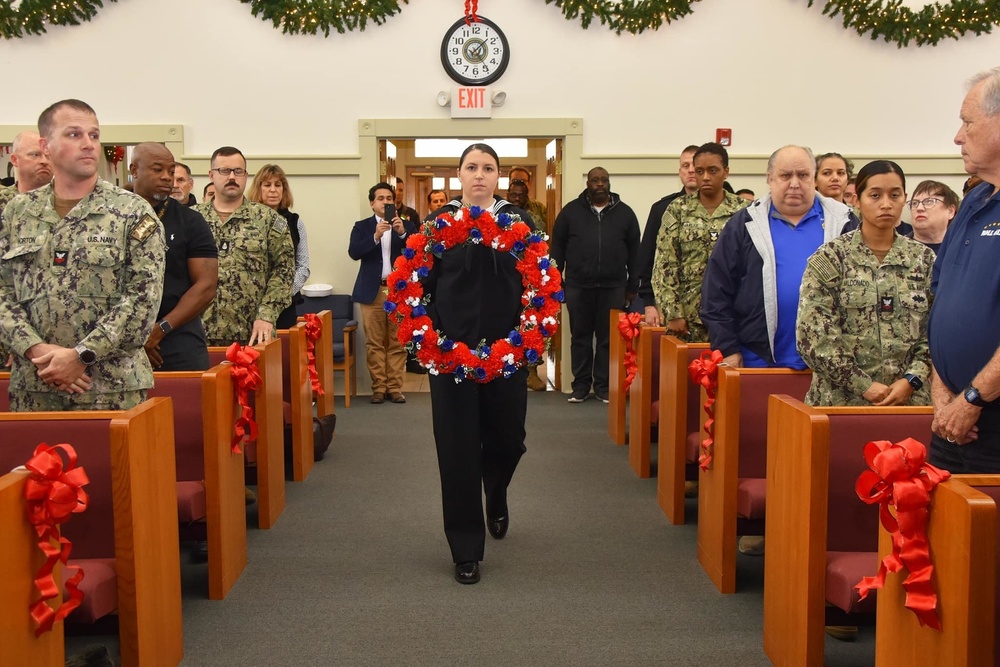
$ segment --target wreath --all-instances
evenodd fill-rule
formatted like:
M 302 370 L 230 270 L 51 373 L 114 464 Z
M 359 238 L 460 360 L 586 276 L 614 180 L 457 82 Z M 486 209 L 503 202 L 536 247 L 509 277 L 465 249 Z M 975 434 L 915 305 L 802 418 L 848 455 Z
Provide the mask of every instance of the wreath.
M 241 0 L 242 3 L 251 5 L 253 15 L 272 22 L 275 28 L 281 28 L 283 33 L 318 34 L 321 30 L 326 38 L 330 35 L 331 28 L 342 34 L 346 31 L 363 30 L 367 27 L 368 20 L 381 25 L 387 18 L 400 12 L 400 0 L 289 0 Z M 409 0 L 401 0 L 405 4 Z
M 102 0 L 75 0 L 71 2 L 52 0 L 45 2 L 41 0 L 0 0 L 0 36 L 6 39 L 22 38 L 26 35 L 39 35 L 46 32 L 46 25 L 77 25 L 92 18 L 103 5 Z M 108 0 L 113 3 L 118 0 Z
M 398 339 L 431 374 L 452 374 L 457 383 L 467 379 L 482 383 L 510 376 L 527 363 L 534 363 L 543 357 L 546 341 L 557 332 L 560 304 L 564 299 L 560 272 L 548 254 L 547 235 L 531 228 L 517 216 L 501 213 L 495 218 L 488 210 L 473 206 L 425 222 L 420 233 L 411 235 L 387 280 L 389 293 L 383 308 L 398 319 Z M 453 340 L 435 328 L 425 308 L 431 298 L 424 294 L 422 280 L 429 276 L 435 261 L 447 250 L 464 244 L 485 245 L 498 252 L 509 252 L 515 257 L 524 288 L 521 298 L 520 326 L 501 339 L 489 343 L 483 340 L 473 349 L 463 342 Z
M 666 23 L 679 19 L 694 12 L 691 6 L 697 0 L 545 0 L 546 4 L 554 4 L 560 8 L 567 19 L 573 20 L 579 17 L 583 28 L 587 28 L 596 19 L 620 35 L 623 32 L 638 34 L 648 29 L 656 30 Z

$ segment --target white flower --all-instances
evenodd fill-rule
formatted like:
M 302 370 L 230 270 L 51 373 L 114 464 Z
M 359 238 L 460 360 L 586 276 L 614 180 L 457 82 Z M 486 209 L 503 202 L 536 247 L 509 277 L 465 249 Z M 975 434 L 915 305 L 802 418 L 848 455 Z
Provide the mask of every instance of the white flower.
M 508 354 L 502 357 L 502 361 L 503 361 L 508 364 L 513 364 L 514 362 L 514 354 L 512 353 L 508 353 Z

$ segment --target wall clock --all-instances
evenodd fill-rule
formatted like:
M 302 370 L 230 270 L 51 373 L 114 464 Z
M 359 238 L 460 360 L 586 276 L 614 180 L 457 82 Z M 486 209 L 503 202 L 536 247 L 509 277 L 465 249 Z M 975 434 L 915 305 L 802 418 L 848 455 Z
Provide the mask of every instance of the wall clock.
M 508 40 L 500 28 L 493 22 L 483 17 L 479 17 L 479 21 L 467 24 L 465 18 L 459 19 L 447 31 L 442 42 L 441 59 L 444 69 L 452 79 L 461 84 L 469 86 L 485 86 L 497 80 L 503 75 L 509 63 L 510 51 Z

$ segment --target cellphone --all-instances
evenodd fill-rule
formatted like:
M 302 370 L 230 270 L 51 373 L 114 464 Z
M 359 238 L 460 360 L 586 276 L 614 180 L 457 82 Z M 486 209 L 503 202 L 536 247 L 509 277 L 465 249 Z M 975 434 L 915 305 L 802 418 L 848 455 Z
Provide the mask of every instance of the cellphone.
M 384 207 L 384 213 L 383 217 L 386 221 L 391 223 L 396 217 L 396 208 L 394 204 L 387 203 Z

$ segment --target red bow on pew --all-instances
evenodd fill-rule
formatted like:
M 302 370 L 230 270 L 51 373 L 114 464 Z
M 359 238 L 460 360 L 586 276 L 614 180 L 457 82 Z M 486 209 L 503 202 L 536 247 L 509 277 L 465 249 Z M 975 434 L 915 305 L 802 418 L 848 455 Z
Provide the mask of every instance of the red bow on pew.
M 257 362 L 260 353 L 251 346 L 242 346 L 237 342 L 233 342 L 226 351 L 226 358 L 233 366 L 231 371 L 241 411 L 234 424 L 234 434 L 231 445 L 232 454 L 242 453 L 240 445 L 245 440 L 256 440 L 258 432 L 253 410 L 249 402 L 249 393 L 260 388 L 261 380 Z
M 633 341 L 639 336 L 640 330 L 639 325 L 643 318 L 641 314 L 637 313 L 622 313 L 619 317 L 618 326 L 618 330 L 626 346 L 626 352 L 624 362 L 624 367 L 626 371 L 626 377 L 623 389 L 628 392 L 628 390 L 637 373 L 636 354 Z
M 36 448 L 30 460 L 24 465 L 32 474 L 26 483 L 27 519 L 38 535 L 38 546 L 47 558 L 35 576 L 35 584 L 42 597 L 29 607 L 30 612 L 37 626 L 35 634 L 39 636 L 51 630 L 54 623 L 62 620 L 81 604 L 84 594 L 77 588 L 85 574 L 79 567 L 66 583 L 68 598 L 54 611 L 46 602 L 57 597 L 60 592 L 52 574 L 57 562 L 67 565 L 72 546 L 70 540 L 60 535 L 57 526 L 67 521 L 71 514 L 82 512 L 87 508 L 88 496 L 82 487 L 88 484 L 89 480 L 83 468 L 76 467 L 77 455 L 73 447 L 67 444 L 48 445 L 42 442 Z M 64 451 L 69 462 L 65 468 L 59 450 Z M 53 539 L 59 544 L 53 546 Z
M 950 473 L 926 463 L 926 447 L 911 437 L 894 444 L 888 441 L 867 442 L 864 449 L 865 460 L 870 469 L 861 473 L 856 484 L 856 491 L 860 499 L 868 504 L 880 504 L 880 522 L 892 536 L 892 553 L 883 559 L 875 577 L 864 577 L 855 587 L 863 600 L 871 590 L 883 587 L 888 572 L 897 572 L 905 565 L 909 574 L 902 584 L 906 591 L 905 606 L 914 612 L 921 624 L 940 630 L 941 623 L 936 611 L 937 597 L 931 581 L 933 570 L 925 529 L 929 513 L 930 493 L 937 485 L 950 477 Z M 896 510 L 895 518 L 890 511 L 890 506 Z
M 713 455 L 714 433 L 714 413 L 713 406 L 716 399 L 716 392 L 718 384 L 718 367 L 724 358 L 720 350 L 703 351 L 699 358 L 692 361 L 688 368 L 690 379 L 696 384 L 705 388 L 707 397 L 704 408 L 708 418 L 705 424 L 705 428 L 707 436 L 701 443 L 702 452 L 699 457 L 699 467 L 703 470 L 708 470 L 711 466 Z
M 304 316 L 306 326 L 305 331 L 307 343 L 307 367 L 313 391 L 319 396 L 323 396 L 325 392 L 319 379 L 316 363 L 315 346 L 322 333 L 322 321 L 318 315 L 311 313 Z

